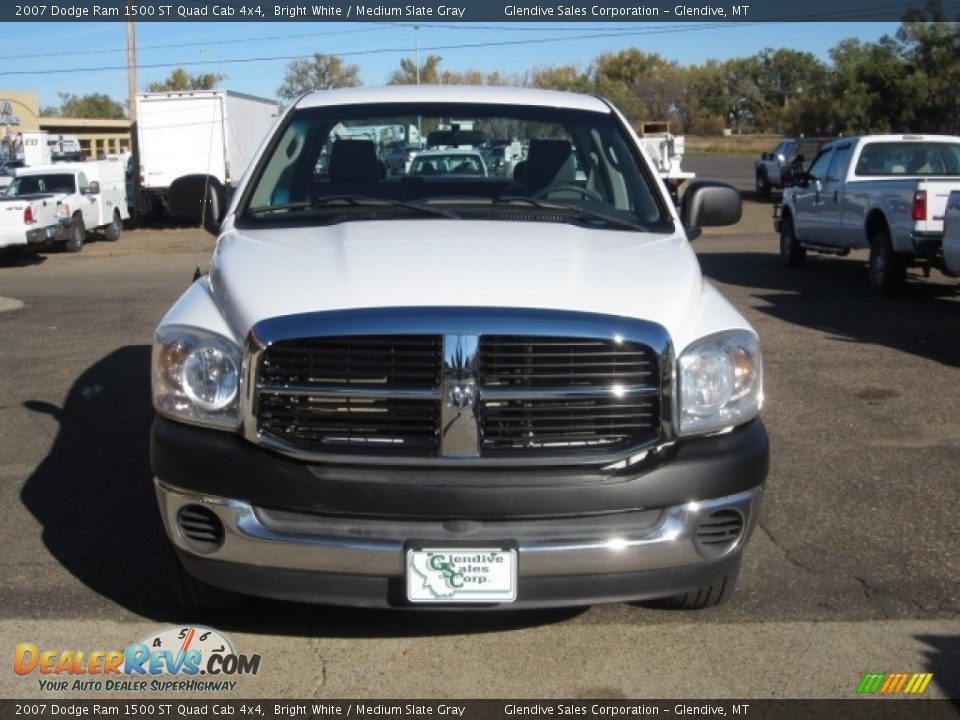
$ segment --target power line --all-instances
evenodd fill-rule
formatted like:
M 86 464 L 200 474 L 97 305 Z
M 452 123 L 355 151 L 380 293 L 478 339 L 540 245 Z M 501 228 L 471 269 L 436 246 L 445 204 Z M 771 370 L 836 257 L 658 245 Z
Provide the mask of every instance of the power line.
M 342 35 L 372 32 L 385 29 L 393 24 L 384 23 L 374 27 L 367 27 L 348 30 L 328 31 L 321 33 L 307 33 L 247 38 L 163 44 L 159 45 L 139 45 L 138 50 L 152 50 L 194 47 L 207 47 L 232 44 L 245 44 L 278 40 L 313 38 L 320 39 L 333 35 Z M 126 53 L 126 48 L 122 47 L 30 54 L 0 55 L 0 60 L 13 59 L 32 59 L 48 57 L 83 56 L 122 53 Z
M 699 25 L 691 28 L 686 25 L 670 26 L 660 29 L 653 27 L 643 30 L 589 33 L 571 36 L 540 38 L 530 38 L 489 42 L 450 44 L 421 47 L 421 51 L 440 51 L 538 44 L 619 37 L 635 37 L 656 34 L 681 33 L 740 26 L 734 23 L 717 23 L 710 25 Z M 309 59 L 309 55 L 279 55 L 227 59 L 140 64 L 139 69 L 160 69 L 176 67 L 187 67 L 217 64 L 242 64 L 260 62 L 288 61 Z M 791 21 L 839 19 L 855 20 L 868 18 L 875 19 L 885 8 L 892 14 L 902 12 L 902 4 L 856 11 L 843 10 L 789 18 L 773 23 L 750 23 L 754 26 L 785 24 Z M 127 70 L 125 66 L 78 67 L 35 70 L 0 70 L 0 76 L 18 76 L 55 73 L 70 73 Z M 340 52 L 334 54 L 340 57 L 351 57 L 397 53 L 411 53 L 413 49 L 405 47 L 394 47 Z

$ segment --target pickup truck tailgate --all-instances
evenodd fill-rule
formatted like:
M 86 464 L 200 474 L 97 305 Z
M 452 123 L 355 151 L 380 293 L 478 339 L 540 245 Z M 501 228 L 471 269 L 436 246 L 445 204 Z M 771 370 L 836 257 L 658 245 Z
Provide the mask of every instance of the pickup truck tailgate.
M 960 178 L 950 178 L 938 179 L 928 178 L 919 182 L 918 190 L 926 193 L 926 210 L 924 218 L 916 222 L 915 231 L 920 234 L 939 234 L 943 232 L 945 214 L 947 206 L 948 198 L 953 191 L 960 191 Z

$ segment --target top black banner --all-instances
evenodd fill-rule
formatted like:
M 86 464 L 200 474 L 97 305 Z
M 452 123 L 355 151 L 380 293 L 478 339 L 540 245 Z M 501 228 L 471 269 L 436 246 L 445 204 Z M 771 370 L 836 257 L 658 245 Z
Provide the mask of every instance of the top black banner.
M 491 22 L 695 22 L 700 23 L 902 21 L 910 10 L 923 11 L 928 5 L 927 0 L 888 2 L 881 0 L 805 0 L 798 2 L 779 0 L 642 0 L 482 0 L 297 0 L 186 0 L 177 4 L 161 0 L 60 0 L 4 4 L 0 8 L 0 22 L 94 22 L 117 21 L 155 22 L 285 22 L 290 21 L 313 22 Z M 940 6 L 949 19 L 960 19 L 960 0 L 945 0 Z

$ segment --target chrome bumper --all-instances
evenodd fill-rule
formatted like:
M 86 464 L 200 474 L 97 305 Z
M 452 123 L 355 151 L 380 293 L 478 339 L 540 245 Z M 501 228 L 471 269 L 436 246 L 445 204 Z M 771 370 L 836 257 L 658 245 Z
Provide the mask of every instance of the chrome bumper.
M 500 521 L 431 521 L 392 519 L 363 519 L 266 510 L 239 500 L 192 493 L 154 479 L 166 533 L 178 549 L 195 557 L 244 565 L 296 571 L 384 577 L 403 577 L 405 545 L 412 540 L 422 543 L 511 544 L 519 549 L 519 579 L 638 572 L 708 564 L 734 556 L 748 539 L 758 516 L 763 486 L 734 495 L 665 508 L 571 518 L 519 519 Z M 701 552 L 696 536 L 701 519 L 720 508 L 736 508 L 745 519 L 741 538 L 721 555 Z M 214 551 L 200 551 L 182 534 L 177 519 L 181 507 L 199 504 L 216 514 L 224 526 L 224 542 Z

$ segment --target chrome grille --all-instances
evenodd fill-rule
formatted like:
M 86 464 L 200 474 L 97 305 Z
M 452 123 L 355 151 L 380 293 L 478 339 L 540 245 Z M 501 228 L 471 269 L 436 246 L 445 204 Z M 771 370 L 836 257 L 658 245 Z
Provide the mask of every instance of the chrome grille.
M 420 464 L 434 460 L 457 464 L 560 464 L 613 462 L 672 436 L 670 370 L 673 356 L 668 334 L 659 326 L 639 320 L 541 310 L 397 308 L 342 311 L 276 318 L 259 323 L 251 333 L 251 357 L 245 435 L 250 440 L 291 456 L 318 461 Z
M 660 423 L 660 384 L 657 358 L 651 348 L 641 344 L 614 340 L 528 336 L 483 336 L 479 344 L 481 398 L 479 414 L 484 455 L 491 456 L 548 450 L 561 451 L 617 448 L 641 444 L 657 437 Z
M 410 453 L 428 455 L 436 451 L 439 436 L 437 404 L 432 398 L 440 381 L 441 338 L 437 336 L 380 336 L 294 339 L 275 343 L 265 350 L 260 361 L 258 392 L 258 418 L 261 431 L 300 448 L 321 451 Z

